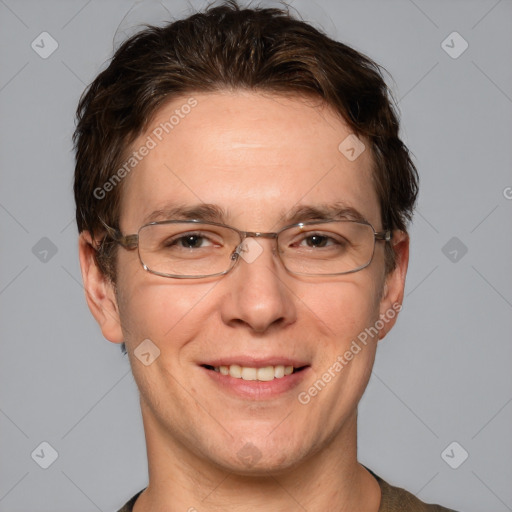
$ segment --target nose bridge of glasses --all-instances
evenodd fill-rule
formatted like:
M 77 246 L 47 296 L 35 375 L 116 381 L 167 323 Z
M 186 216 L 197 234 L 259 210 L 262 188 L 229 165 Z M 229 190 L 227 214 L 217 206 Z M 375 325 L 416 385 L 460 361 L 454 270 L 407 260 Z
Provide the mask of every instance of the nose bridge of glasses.
M 278 233 L 272 232 L 242 232 L 243 237 L 244 239 L 248 237 L 259 238 L 265 238 L 276 239 L 278 235 Z
M 264 249 L 261 245 L 256 243 L 256 249 L 247 243 L 247 238 L 258 238 L 277 239 L 279 233 L 271 232 L 256 232 L 240 231 L 241 240 L 231 257 L 232 259 L 236 259 L 244 253 L 245 255 L 244 259 L 248 261 L 255 256 L 258 257 Z M 252 252 L 254 256 L 249 256 L 248 252 Z M 275 252 L 275 248 L 273 248 L 272 252 Z

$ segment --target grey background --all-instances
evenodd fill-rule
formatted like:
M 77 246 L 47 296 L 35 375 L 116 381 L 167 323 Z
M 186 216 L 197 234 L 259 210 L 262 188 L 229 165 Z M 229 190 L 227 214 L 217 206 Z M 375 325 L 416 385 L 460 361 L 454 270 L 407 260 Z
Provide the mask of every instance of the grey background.
M 404 307 L 396 327 L 380 346 L 374 373 L 360 408 L 359 459 L 391 483 L 407 488 L 422 499 L 469 512 L 512 510 L 512 348 L 511 344 L 512 262 L 512 151 L 512 4 L 511 0 L 449 1 L 436 0 L 356 1 L 293 1 L 305 19 L 322 26 L 329 34 L 370 55 L 390 71 L 403 120 L 403 137 L 415 156 L 422 180 L 419 207 L 411 229 L 412 251 Z M 73 159 L 71 139 L 78 96 L 110 58 L 117 27 L 116 41 L 130 33 L 137 22 L 157 22 L 165 11 L 159 2 L 60 0 L 0 0 L 0 221 L 2 237 L 0 275 L 0 511 L 113 511 L 146 484 L 147 472 L 144 441 L 136 388 L 127 361 L 118 347 L 104 340 L 86 305 L 80 277 L 72 193 Z M 59 457 L 47 470 L 39 467 L 30 455 L 44 440 L 54 447 Z M 440 457 L 444 449 L 455 440 L 470 454 L 461 466 L 454 470 Z M 41 58 L 30 46 L 46 30 L 60 45 L 48 59 Z M 470 44 L 467 50 L 455 60 L 440 45 L 455 30 Z M 187 4 L 170 0 L 163 3 L 174 16 L 181 16 Z M 458 447 L 449 455 L 456 463 L 461 452 Z M 454 52 L 461 41 L 448 42 Z

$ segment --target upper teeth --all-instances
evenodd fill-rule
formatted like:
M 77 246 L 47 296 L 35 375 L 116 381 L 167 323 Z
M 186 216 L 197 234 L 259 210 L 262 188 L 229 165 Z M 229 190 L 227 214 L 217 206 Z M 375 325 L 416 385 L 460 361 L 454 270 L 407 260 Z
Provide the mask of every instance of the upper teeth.
M 281 378 L 292 373 L 293 373 L 294 366 L 286 366 L 282 365 L 262 367 L 263 368 L 245 367 L 235 364 L 228 366 L 223 366 L 215 367 L 214 370 L 224 375 L 229 375 L 235 378 L 240 378 L 244 380 L 248 380 L 270 381 L 276 378 Z

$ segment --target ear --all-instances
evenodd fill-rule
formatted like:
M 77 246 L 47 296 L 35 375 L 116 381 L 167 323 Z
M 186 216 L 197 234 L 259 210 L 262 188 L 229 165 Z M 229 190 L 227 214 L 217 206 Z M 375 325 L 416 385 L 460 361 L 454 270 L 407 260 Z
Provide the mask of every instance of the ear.
M 389 272 L 385 279 L 383 291 L 380 303 L 380 318 L 383 322 L 384 326 L 379 333 L 379 339 L 384 338 L 391 329 L 395 323 L 399 312 L 402 308 L 402 304 L 404 293 L 405 282 L 409 258 L 409 238 L 407 233 L 397 230 L 393 232 L 392 245 L 395 255 L 396 266 L 393 270 Z
M 79 256 L 82 276 L 87 303 L 92 314 L 98 323 L 105 338 L 114 343 L 123 343 L 124 337 L 122 332 L 118 307 L 113 284 L 101 271 L 97 265 L 94 256 L 95 250 L 92 238 L 89 231 L 83 231 L 79 237 Z

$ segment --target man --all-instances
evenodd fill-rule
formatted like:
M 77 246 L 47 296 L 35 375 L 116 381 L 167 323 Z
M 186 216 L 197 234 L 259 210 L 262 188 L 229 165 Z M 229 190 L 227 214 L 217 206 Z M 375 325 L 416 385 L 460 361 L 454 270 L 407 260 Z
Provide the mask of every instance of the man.
M 81 267 L 88 304 L 106 339 L 125 345 L 139 390 L 148 453 L 149 485 L 123 506 L 122 511 L 326 511 L 443 511 L 442 507 L 423 504 L 408 492 L 391 486 L 357 462 L 357 406 L 371 374 L 377 343 L 392 328 L 402 304 L 409 245 L 406 225 L 411 216 L 417 193 L 417 173 L 398 134 L 398 122 L 377 66 L 372 61 L 277 9 L 241 9 L 232 1 L 161 28 L 149 27 L 120 46 L 108 68 L 89 86 L 78 107 L 75 190 Z

